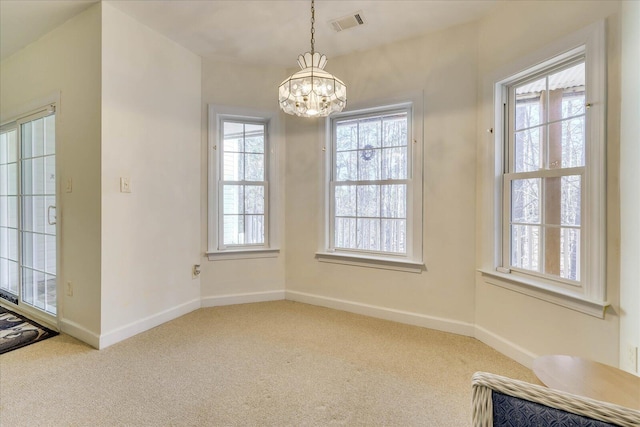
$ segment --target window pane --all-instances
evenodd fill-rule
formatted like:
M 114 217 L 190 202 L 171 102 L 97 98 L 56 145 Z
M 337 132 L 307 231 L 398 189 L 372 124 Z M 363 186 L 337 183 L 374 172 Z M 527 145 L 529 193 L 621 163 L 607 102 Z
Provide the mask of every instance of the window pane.
M 225 152 L 223 160 L 223 179 L 229 181 L 237 181 L 244 180 L 244 155 L 239 153 L 231 153 Z
M 357 171 L 358 161 L 358 151 L 349 151 L 347 152 L 340 152 L 336 153 L 336 181 L 354 181 L 358 179 Z
M 13 294 L 16 295 L 18 294 L 18 263 L 14 261 L 10 261 L 6 259 L 0 258 L 0 288 Z
M 8 254 L 7 259 L 14 261 L 18 261 L 18 229 L 7 229 Z
M 378 148 L 381 146 L 381 119 L 378 117 L 375 118 L 359 120 L 359 124 L 358 147 L 359 149 Z
M 0 195 L 7 195 L 8 193 L 8 166 L 6 165 L 0 165 Z
M 561 245 L 560 276 L 563 278 L 576 281 L 580 281 L 580 229 L 561 228 Z
M 407 171 L 407 147 L 398 147 L 396 148 L 382 149 L 382 179 L 407 179 L 408 176 Z
M 357 186 L 357 216 L 362 217 L 380 217 L 380 186 L 376 185 Z
M 546 78 L 543 78 L 520 86 L 515 89 L 516 104 L 515 113 L 515 129 L 518 130 L 534 127 L 542 124 L 545 120 L 543 116 L 543 100 L 546 93 Z
M 245 151 L 251 153 L 264 153 L 264 125 L 260 124 L 245 124 Z
M 44 154 L 46 155 L 55 154 L 55 115 L 51 115 L 44 118 L 45 132 L 45 141 Z
M 549 169 L 575 167 L 581 167 L 585 165 L 585 116 L 554 123 L 549 126 Z
M 226 245 L 231 245 L 244 244 L 244 215 L 224 215 L 223 220 L 223 230 L 224 237 L 223 243 Z
M 343 218 L 337 217 L 335 220 L 335 229 L 334 234 L 335 246 L 336 248 L 355 249 L 357 248 L 356 235 L 356 218 Z
M 264 243 L 264 215 L 246 215 L 245 220 L 245 231 L 244 244 L 260 244 Z
M 379 251 L 380 249 L 380 219 L 375 219 L 357 218 L 357 248 L 362 250 Z
M 9 283 L 8 289 L 15 295 L 17 295 L 19 290 L 18 266 L 18 261 L 8 261 L 9 271 L 8 277 Z
M 245 186 L 245 210 L 247 214 L 264 214 L 264 186 Z
M 362 150 L 358 150 L 358 180 L 380 180 L 381 158 L 380 149 L 367 148 Z
M 7 142 L 8 137 L 8 133 L 4 132 L 6 133 L 0 133 L 0 165 L 2 164 L 6 164 L 8 160 L 7 161 L 8 140 Z
M 31 160 L 22 160 L 22 171 L 23 179 L 22 186 L 23 194 L 44 194 L 44 158 L 38 158 Z
M 356 216 L 356 186 L 335 186 L 335 216 Z
M 540 208 L 541 180 L 537 178 L 529 179 L 513 180 L 511 184 L 512 191 L 511 198 L 511 222 L 516 223 L 539 224 L 541 219 Z
M 8 204 L 8 226 L 10 227 L 17 228 L 17 217 L 18 213 L 17 208 L 17 196 L 10 196 L 7 198 Z
M 55 194 L 56 182 L 55 155 L 51 155 L 44 158 L 45 166 L 45 175 L 44 190 L 44 194 Z
M 55 275 L 57 270 L 56 261 L 56 236 L 45 235 L 45 242 L 46 246 L 45 247 L 46 253 L 45 272 L 50 274 Z
M 17 162 L 17 131 L 14 130 L 7 133 L 7 141 L 8 143 L 7 160 L 9 163 L 13 162 Z
M 562 101 L 562 118 L 564 119 L 573 117 L 585 114 L 585 92 L 581 91 L 577 92 L 568 91 L 564 93 Z
M 348 121 L 336 124 L 336 151 L 341 152 L 339 151 L 353 150 L 357 149 L 358 127 L 357 121 Z
M 47 209 L 46 198 L 43 196 L 22 196 L 23 221 L 22 228 L 27 231 L 39 232 L 40 233 L 45 232 L 45 223 L 47 216 Z
M 546 225 L 560 225 L 561 221 L 562 188 L 562 179 L 559 177 L 543 178 L 543 184 L 544 200 L 543 205 L 545 220 Z
M 561 225 L 572 225 L 579 226 L 581 223 L 581 176 L 564 176 L 561 180 L 562 193 L 561 212 Z
M 223 214 L 244 214 L 244 187 L 240 185 L 224 185 L 223 190 Z
M 380 148 L 380 141 L 381 137 L 380 133 L 381 121 L 379 117 L 375 117 L 371 119 L 366 119 L 360 120 L 359 124 L 358 135 L 358 148 L 362 149 L 369 148 Z
M 406 253 L 406 220 L 402 219 L 383 219 L 381 222 L 382 225 L 381 250 L 387 252 L 402 253 Z
M 33 268 L 39 270 L 44 270 L 45 266 L 44 250 L 45 246 L 44 235 L 32 233 L 26 233 L 26 232 L 21 235 L 23 236 L 22 241 L 22 262 L 24 266 Z
M 516 225 L 511 225 L 511 265 L 515 268 L 519 268 L 534 271 L 539 271 L 539 261 L 540 249 L 539 245 L 540 239 L 540 226 Z
M 42 156 L 44 153 L 44 119 L 40 118 L 31 122 L 32 128 L 31 141 L 23 141 L 23 144 L 32 144 L 32 151 L 31 155 L 34 157 L 38 156 Z
M 385 117 L 383 123 L 383 135 L 382 142 L 384 147 L 407 146 L 407 113 L 397 115 Z
M 245 154 L 245 180 L 250 181 L 264 181 L 264 154 Z
M 585 63 L 582 62 L 569 68 L 565 69 L 553 74 L 549 75 L 549 91 L 560 90 L 564 93 L 563 100 L 563 109 L 562 119 L 584 113 L 584 91 L 586 79 L 585 70 Z M 567 96 L 576 97 L 574 106 L 565 105 L 569 109 L 565 109 L 564 100 Z
M 534 128 L 515 133 L 515 147 L 514 160 L 515 172 L 525 172 L 538 170 L 542 167 L 541 158 L 541 152 L 543 133 L 541 128 Z
M 380 187 L 382 192 L 381 197 L 382 201 L 381 212 L 381 216 L 385 218 L 406 218 L 406 185 L 384 185 Z
M 244 126 L 242 123 L 228 122 L 223 122 L 223 129 L 224 151 L 227 152 L 244 152 Z
M 7 179 L 8 183 L 7 188 L 7 194 L 10 195 L 17 196 L 18 192 L 17 188 L 18 180 L 17 163 L 12 163 L 7 165 Z

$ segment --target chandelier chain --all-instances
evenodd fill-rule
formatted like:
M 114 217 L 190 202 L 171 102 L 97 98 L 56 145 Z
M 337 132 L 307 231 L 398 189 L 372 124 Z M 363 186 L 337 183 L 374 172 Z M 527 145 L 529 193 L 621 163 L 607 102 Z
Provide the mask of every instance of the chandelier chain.
M 315 0 L 312 0 L 311 3 L 311 52 L 312 56 L 314 54 L 314 50 L 315 38 L 314 39 L 315 31 L 314 25 L 315 23 L 315 8 L 314 6 Z

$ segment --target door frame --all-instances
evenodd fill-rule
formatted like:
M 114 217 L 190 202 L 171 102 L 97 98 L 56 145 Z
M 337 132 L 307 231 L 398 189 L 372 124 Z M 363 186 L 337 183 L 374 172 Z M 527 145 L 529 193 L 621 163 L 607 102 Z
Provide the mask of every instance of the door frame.
M 20 144 L 20 123 L 29 122 L 29 118 L 51 110 L 55 117 L 55 158 L 56 178 L 55 187 L 56 193 L 55 197 L 56 209 L 56 312 L 55 316 L 24 303 L 20 304 L 22 293 L 22 284 L 19 282 L 19 304 L 15 304 L 0 297 L 0 305 L 6 308 L 33 319 L 54 330 L 60 331 L 63 308 L 63 298 L 61 294 L 64 290 L 62 268 L 62 227 L 61 182 L 59 178 L 60 168 L 60 127 L 61 123 L 60 92 L 55 92 L 48 96 L 31 102 L 11 114 L 3 115 L 3 119 L 0 128 L 15 128 L 18 133 L 18 144 Z M 20 196 L 21 164 L 21 154 L 18 158 L 18 193 Z M 19 227 L 18 250 L 20 254 L 19 258 L 22 259 L 22 247 Z M 18 206 L 20 215 L 22 208 Z M 20 145 L 17 150 L 20 154 Z M 18 205 L 22 202 L 20 198 Z M 6 121 L 4 117 L 9 117 Z

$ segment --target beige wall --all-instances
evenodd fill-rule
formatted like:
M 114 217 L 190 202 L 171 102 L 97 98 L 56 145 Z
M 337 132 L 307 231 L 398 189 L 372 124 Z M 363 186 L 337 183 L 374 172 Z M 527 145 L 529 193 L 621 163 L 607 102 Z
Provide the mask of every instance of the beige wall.
M 283 210 L 285 186 L 284 180 L 285 154 L 284 117 L 278 112 L 277 97 L 277 85 L 286 77 L 284 69 L 277 67 L 255 67 L 210 59 L 202 62 L 202 139 L 200 163 L 201 173 L 200 179 L 201 191 L 201 225 L 200 246 L 202 270 L 201 278 L 202 290 L 202 304 L 206 306 L 280 298 L 284 295 L 285 284 L 284 265 L 284 234 L 285 230 Z M 277 157 L 276 182 L 270 189 L 277 195 L 272 213 L 277 216 L 277 236 L 271 236 L 278 239 L 277 246 L 282 250 L 276 258 L 210 261 L 204 255 L 207 250 L 207 213 L 208 129 L 208 104 L 271 113 L 278 115 L 278 123 L 271 127 L 271 138 L 275 152 L 271 153 Z
M 620 67 L 619 2 L 559 1 L 550 2 L 520 1 L 502 3 L 486 18 L 480 22 L 478 38 L 479 54 L 479 81 L 478 132 L 478 188 L 476 197 L 478 210 L 476 229 L 478 246 L 478 266 L 490 269 L 493 265 L 493 193 L 494 161 L 492 140 L 484 130 L 492 126 L 493 96 L 492 75 L 498 70 L 551 43 L 600 19 L 606 19 L 607 31 L 608 112 L 607 155 L 608 159 L 607 192 L 607 297 L 612 304 L 604 320 L 488 284 L 478 275 L 476 282 L 476 324 L 485 340 L 525 364 L 529 364 L 536 355 L 555 353 L 583 356 L 614 366 L 618 365 L 619 315 L 620 311 L 619 296 L 619 200 L 618 183 L 620 90 L 619 83 Z
M 640 50 L 640 1 L 624 1 L 622 5 L 622 67 L 621 92 L 622 96 L 621 119 L 620 176 L 621 194 L 621 277 L 620 302 L 620 367 L 640 375 L 636 362 L 635 368 L 629 357 L 629 353 L 640 347 L 640 186 L 640 121 Z
M 199 263 L 200 219 L 200 144 L 201 62 L 200 57 L 144 26 L 107 3 L 103 3 L 102 40 L 102 327 L 101 346 L 105 346 L 199 307 L 200 279 L 192 279 L 192 265 Z M 120 177 L 130 177 L 132 191 L 128 194 L 120 192 Z
M 416 119 L 424 122 L 424 142 L 421 135 L 416 135 L 419 143 L 423 143 L 424 163 L 424 219 L 423 223 L 424 255 L 427 270 L 420 274 L 318 262 L 313 256 L 321 248 L 322 204 L 323 187 L 321 170 L 324 142 L 320 131 L 321 122 L 287 116 L 287 184 L 286 203 L 287 297 L 291 298 L 473 335 L 474 305 L 474 260 L 476 95 L 477 49 L 476 45 L 477 29 L 476 24 L 468 24 L 418 38 L 339 58 L 329 58 L 327 70 L 342 79 L 348 86 L 349 109 L 364 105 L 375 106 L 406 100 L 424 92 L 424 116 Z
M 59 193 L 57 215 L 60 222 L 61 268 L 58 272 L 58 282 L 72 281 L 74 289 L 72 297 L 65 295 L 63 286 L 59 287 L 59 314 L 62 330 L 94 344 L 100 334 L 101 256 L 101 186 L 100 119 L 101 35 L 100 31 L 101 11 L 100 5 L 95 5 L 0 63 L 0 121 L 4 122 L 29 105 L 34 106 L 54 93 L 59 92 L 60 98 L 57 113 L 57 189 Z M 73 181 L 73 193 L 62 192 L 64 182 L 70 177 Z

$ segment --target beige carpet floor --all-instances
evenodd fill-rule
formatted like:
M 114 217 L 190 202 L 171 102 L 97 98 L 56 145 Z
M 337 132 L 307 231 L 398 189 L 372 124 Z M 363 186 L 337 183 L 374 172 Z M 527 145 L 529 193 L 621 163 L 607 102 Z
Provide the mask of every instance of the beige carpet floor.
M 234 426 L 470 426 L 471 376 L 476 371 L 486 371 L 528 381 L 536 381 L 531 371 L 474 339 L 289 301 L 273 302 L 201 309 L 98 352 L 65 334 L 0 356 L 0 423 L 1 427 L 24 426 Z

